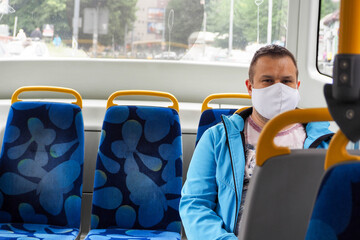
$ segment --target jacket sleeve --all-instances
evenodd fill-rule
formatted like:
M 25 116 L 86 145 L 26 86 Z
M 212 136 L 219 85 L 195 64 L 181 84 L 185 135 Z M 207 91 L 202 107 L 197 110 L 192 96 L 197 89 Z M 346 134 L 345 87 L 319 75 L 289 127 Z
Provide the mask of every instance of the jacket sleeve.
M 237 240 L 237 237 L 232 233 L 227 232 L 223 227 L 223 220 L 219 217 L 215 211 L 217 199 L 216 164 L 215 159 L 215 145 L 213 135 L 210 128 L 203 135 L 196 147 L 191 161 L 187 175 L 187 179 L 182 190 L 182 196 L 180 202 L 180 214 L 185 231 L 189 240 L 197 240 L 201 239 L 212 240 L 224 240 L 226 239 Z

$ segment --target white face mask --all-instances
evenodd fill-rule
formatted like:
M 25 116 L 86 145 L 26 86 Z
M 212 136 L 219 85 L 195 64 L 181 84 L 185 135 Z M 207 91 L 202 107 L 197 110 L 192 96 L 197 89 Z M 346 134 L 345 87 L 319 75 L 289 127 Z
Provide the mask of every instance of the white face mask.
M 298 90 L 281 83 L 277 83 L 268 87 L 259 89 L 252 89 L 252 102 L 253 106 L 259 114 L 268 119 L 272 119 L 275 116 L 281 113 L 286 111 L 295 109 L 300 99 L 300 96 Z

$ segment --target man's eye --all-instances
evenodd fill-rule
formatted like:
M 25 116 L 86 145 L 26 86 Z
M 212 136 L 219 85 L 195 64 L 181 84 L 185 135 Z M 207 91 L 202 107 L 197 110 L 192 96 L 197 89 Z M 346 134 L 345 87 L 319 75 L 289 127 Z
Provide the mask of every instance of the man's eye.
M 272 82 L 272 79 L 264 79 L 263 82 L 267 83 Z

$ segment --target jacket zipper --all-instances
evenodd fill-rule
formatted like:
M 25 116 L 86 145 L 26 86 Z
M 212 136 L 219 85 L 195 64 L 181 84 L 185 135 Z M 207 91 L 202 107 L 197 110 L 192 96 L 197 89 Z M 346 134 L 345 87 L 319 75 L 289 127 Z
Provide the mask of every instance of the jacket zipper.
M 234 169 L 233 160 L 230 148 L 228 134 L 227 128 L 225 122 L 223 118 L 223 116 L 221 116 L 221 117 L 224 127 L 226 135 L 226 140 L 229 151 L 230 158 L 232 170 L 234 185 L 236 201 L 236 206 L 235 215 L 237 214 L 238 208 L 238 201 L 237 188 L 235 176 Z M 237 216 L 235 216 L 235 219 L 233 232 L 235 232 L 237 223 Z

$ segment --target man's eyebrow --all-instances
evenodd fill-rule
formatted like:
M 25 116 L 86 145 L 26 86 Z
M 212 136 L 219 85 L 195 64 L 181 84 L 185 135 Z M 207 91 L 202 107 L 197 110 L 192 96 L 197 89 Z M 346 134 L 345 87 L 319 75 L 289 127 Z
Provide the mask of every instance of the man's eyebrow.
M 271 75 L 262 75 L 261 78 L 273 78 L 273 76 Z
M 293 76 L 289 75 L 290 76 L 283 76 L 282 79 L 294 79 Z
M 280 78 L 285 79 L 290 79 L 290 80 L 294 79 L 294 77 L 290 75 L 286 75 L 288 76 L 283 76 Z M 270 75 L 262 75 L 261 78 L 274 78 L 274 76 Z

